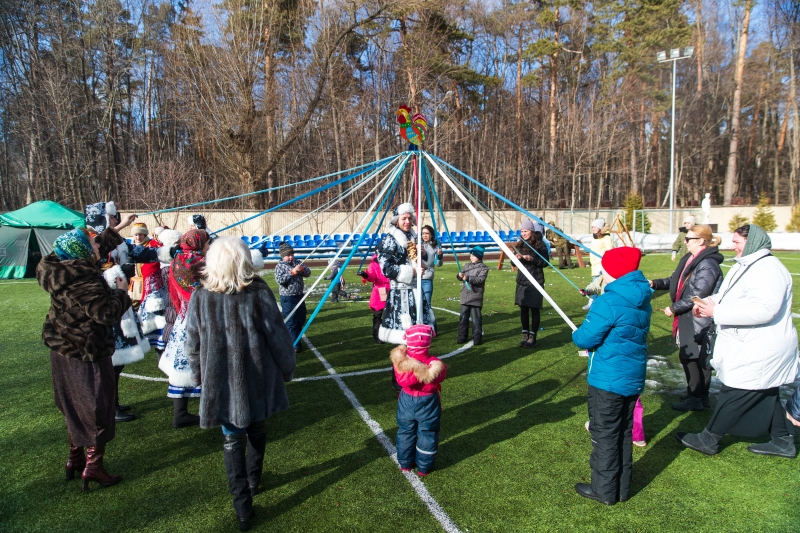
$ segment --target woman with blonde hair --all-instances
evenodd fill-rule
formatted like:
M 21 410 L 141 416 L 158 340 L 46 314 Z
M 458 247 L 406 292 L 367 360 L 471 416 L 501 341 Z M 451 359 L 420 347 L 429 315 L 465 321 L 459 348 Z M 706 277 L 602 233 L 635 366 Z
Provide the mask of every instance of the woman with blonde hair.
M 194 384 L 203 386 L 200 401 L 200 426 L 206 429 L 220 425 L 224 436 L 223 455 L 229 488 L 241 531 L 248 531 L 253 513 L 252 500 L 257 491 L 261 476 L 266 442 L 265 420 L 273 414 L 288 409 L 289 403 L 284 383 L 291 380 L 296 363 L 292 338 L 283 320 L 272 290 L 254 271 L 249 248 L 237 237 L 218 237 L 207 251 L 202 284 L 193 294 L 187 313 L 185 348 Z
M 709 407 L 709 388 L 711 377 L 711 367 L 707 364 L 711 354 L 703 353 L 701 345 L 712 323 L 711 318 L 693 316 L 692 311 L 694 304 L 691 298 L 698 297 L 702 299 L 718 292 L 723 278 L 720 265 L 724 259 L 718 248 L 722 239 L 713 235 L 709 225 L 694 225 L 688 231 L 684 239 L 688 252 L 680 260 L 671 277 L 649 281 L 653 290 L 669 290 L 672 304 L 663 310 L 666 315 L 673 318 L 672 333 L 679 348 L 679 358 L 684 370 L 687 382 L 687 393 L 680 401 L 673 404 L 672 408 L 679 411 L 701 411 Z

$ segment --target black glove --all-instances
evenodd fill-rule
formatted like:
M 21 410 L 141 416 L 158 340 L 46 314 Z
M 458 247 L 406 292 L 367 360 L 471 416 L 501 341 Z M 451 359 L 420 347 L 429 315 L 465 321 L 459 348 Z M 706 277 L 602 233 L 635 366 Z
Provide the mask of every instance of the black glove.
M 461 273 L 458 273 L 457 272 L 456 277 L 458 281 L 463 281 L 461 277 L 460 276 Z
M 363 279 L 367 279 L 368 277 L 368 276 L 367 272 L 363 271 L 358 271 L 357 274 L 359 276 L 363 278 Z
M 176 246 L 171 248 L 170 249 L 170 256 L 174 259 L 177 254 L 181 249 L 180 246 Z

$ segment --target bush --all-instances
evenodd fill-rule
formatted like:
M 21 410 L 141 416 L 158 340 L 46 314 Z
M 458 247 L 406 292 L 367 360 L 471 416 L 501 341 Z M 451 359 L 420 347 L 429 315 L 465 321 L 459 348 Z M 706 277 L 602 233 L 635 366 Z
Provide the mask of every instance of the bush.
M 636 228 L 632 227 L 634 220 L 634 210 L 643 210 L 644 204 L 643 199 L 639 194 L 631 193 L 627 197 L 623 203 L 625 210 L 625 218 L 629 231 L 637 231 L 646 233 L 650 233 L 651 223 L 646 213 L 639 213 L 636 222 Z M 644 218 L 643 224 L 640 217 L 643 216 Z
M 791 218 L 789 223 L 786 227 L 786 232 L 800 232 L 800 204 L 797 204 L 793 209 Z
M 736 213 L 730 220 L 728 224 L 729 231 L 733 232 L 740 227 L 744 225 L 749 223 L 748 219 L 740 213 Z
M 777 225 L 774 214 L 771 208 L 771 201 L 767 195 L 763 192 L 759 195 L 759 199 L 755 213 L 754 212 L 752 223 L 759 226 L 768 232 L 773 231 L 777 228 Z

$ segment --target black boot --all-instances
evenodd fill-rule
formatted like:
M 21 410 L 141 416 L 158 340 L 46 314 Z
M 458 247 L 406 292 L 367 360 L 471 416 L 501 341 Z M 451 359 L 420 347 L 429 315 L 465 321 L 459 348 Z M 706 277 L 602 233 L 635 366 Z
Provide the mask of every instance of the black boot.
M 748 446 L 748 451 L 756 454 L 765 455 L 769 455 L 793 459 L 797 456 L 795 444 L 795 439 L 794 435 L 789 435 L 780 437 L 772 437 L 771 442 L 760 444 L 756 444 Z
M 722 436 L 711 433 L 705 428 L 701 433 L 697 434 L 685 433 L 675 433 L 675 437 L 680 443 L 689 448 L 707 455 L 714 455 L 718 452 L 719 446 Z
M 200 417 L 196 415 L 188 414 L 188 406 L 189 398 L 181 397 L 183 398 L 173 398 L 173 420 L 172 424 L 174 429 L 195 425 L 199 425 Z
M 247 439 L 248 443 L 246 460 L 248 481 L 249 486 L 252 496 L 255 496 L 258 492 L 260 482 L 263 469 L 263 462 L 267 438 L 266 433 L 265 421 L 261 421 L 250 425 L 247 430 Z
M 250 530 L 250 520 L 253 514 L 252 503 L 252 496 L 248 482 L 246 455 L 247 442 L 248 438 L 246 432 L 237 434 L 224 434 L 223 456 L 228 482 L 229 491 L 233 498 L 233 506 L 238 520 L 240 532 Z

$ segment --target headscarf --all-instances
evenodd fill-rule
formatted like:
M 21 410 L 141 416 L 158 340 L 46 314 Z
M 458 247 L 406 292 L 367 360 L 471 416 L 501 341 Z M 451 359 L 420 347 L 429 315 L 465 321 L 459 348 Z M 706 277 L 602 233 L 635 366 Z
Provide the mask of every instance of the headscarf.
M 169 283 L 170 296 L 180 317 L 184 316 L 192 292 L 200 284 L 202 277 L 200 271 L 205 264 L 205 259 L 202 252 L 203 247 L 211 239 L 205 230 L 192 229 L 182 236 L 179 242 L 180 251 L 176 255 L 170 266 Z
M 54 243 L 54 251 L 61 260 L 93 260 L 95 256 L 94 251 L 85 233 L 79 229 L 76 228 L 58 237 Z
M 745 246 L 742 253 L 742 257 L 749 255 L 763 249 L 772 249 L 772 244 L 770 238 L 763 228 L 755 224 L 750 224 Z

